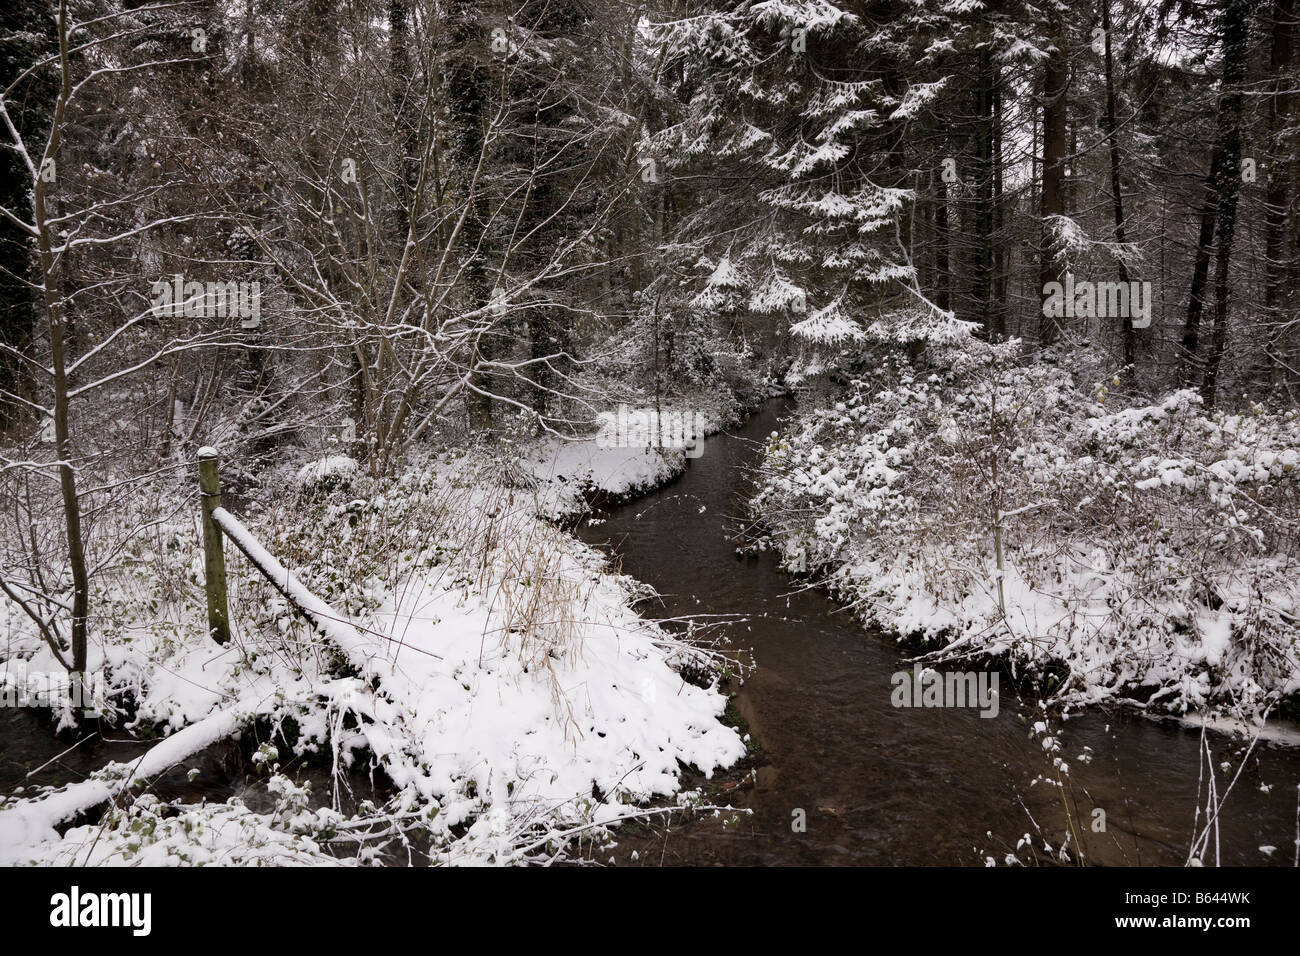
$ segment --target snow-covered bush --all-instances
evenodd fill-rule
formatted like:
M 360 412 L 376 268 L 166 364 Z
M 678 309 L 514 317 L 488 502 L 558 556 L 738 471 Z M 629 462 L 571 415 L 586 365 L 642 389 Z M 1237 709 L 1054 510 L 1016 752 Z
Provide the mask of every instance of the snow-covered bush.
M 348 487 L 359 470 L 358 463 L 350 457 L 339 455 L 333 455 L 311 462 L 299 469 L 296 476 L 297 485 L 300 489 L 326 492 Z
M 840 402 L 803 413 L 788 436 L 772 435 L 756 502 L 789 568 L 825 574 L 831 587 L 876 625 L 943 648 L 943 655 L 1005 655 L 1038 671 L 1053 699 L 1080 702 L 1121 699 L 1175 712 L 1219 703 L 1247 713 L 1300 690 L 1296 637 L 1300 605 L 1300 418 L 1252 406 L 1246 414 L 1205 413 L 1196 394 L 1183 390 L 1154 401 L 1119 402 L 1120 378 L 1081 385 L 1068 364 L 1015 364 L 1013 346 L 975 344 L 913 366 L 896 357 L 853 383 Z

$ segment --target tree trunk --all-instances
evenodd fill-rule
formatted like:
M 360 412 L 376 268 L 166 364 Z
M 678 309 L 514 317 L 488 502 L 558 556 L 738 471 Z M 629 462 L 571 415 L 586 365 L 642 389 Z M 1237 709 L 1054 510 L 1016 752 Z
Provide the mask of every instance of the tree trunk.
M 1002 87 L 1002 74 L 999 66 L 994 62 L 991 66 L 992 74 L 991 106 L 992 174 L 992 203 L 993 219 L 991 237 L 994 247 L 992 254 L 992 319 L 991 330 L 995 339 L 1005 339 L 1008 307 L 1009 250 L 1007 246 L 1005 228 L 1006 212 L 1003 199 L 1004 173 L 1002 124 L 1003 120 Z
M 74 454 L 69 430 L 69 393 L 66 369 L 65 324 L 59 279 L 59 267 L 54 254 L 47 209 L 47 183 L 38 174 L 33 188 L 33 205 L 44 307 L 49 328 L 54 402 L 52 412 L 69 566 L 73 580 L 73 593 L 71 629 L 72 653 L 72 700 L 79 699 L 81 682 L 87 669 L 87 625 L 89 598 L 88 574 L 82 530 L 81 513 L 75 473 L 72 463 Z M 58 31 L 61 87 L 51 126 L 51 132 L 44 158 L 57 160 L 67 103 L 73 88 L 69 62 L 68 41 L 67 0 L 61 0 L 58 15 Z
M 1291 178 L 1294 172 L 1290 152 L 1278 139 L 1293 122 L 1295 97 L 1291 90 L 1294 80 L 1291 72 L 1294 62 L 1297 25 L 1297 0 L 1275 0 L 1273 7 L 1273 28 L 1270 64 L 1272 87 L 1268 104 L 1268 188 L 1265 206 L 1265 273 L 1264 302 L 1267 319 L 1278 329 L 1270 348 L 1272 382 L 1277 387 L 1286 383 L 1290 352 L 1286 323 L 1296 301 L 1295 292 L 1287 292 L 1286 281 L 1293 263 L 1288 261 L 1286 227 L 1291 201 Z
M 949 311 L 952 307 L 952 282 L 949 217 L 949 203 L 946 183 L 940 175 L 937 187 L 935 210 L 936 255 L 936 303 L 942 310 Z
M 1040 282 L 1044 296 L 1047 284 L 1062 281 L 1062 265 L 1056 249 L 1056 232 L 1051 218 L 1065 214 L 1065 169 L 1067 134 L 1068 49 L 1062 14 L 1054 10 L 1049 27 L 1053 50 L 1049 53 L 1044 74 L 1043 99 L 1043 157 L 1040 238 Z M 1057 340 L 1061 329 L 1056 318 L 1040 314 L 1039 341 L 1041 346 L 1049 346 Z
M 1182 380 L 1184 385 L 1190 385 L 1194 383 L 1200 362 L 1199 351 L 1199 329 L 1204 306 L 1204 299 L 1217 212 L 1217 184 L 1223 177 L 1223 151 L 1217 145 L 1212 155 L 1210 172 L 1205 185 L 1196 256 L 1194 263 L 1187 311 L 1182 338 Z
M 976 232 L 975 269 L 973 295 L 985 333 L 991 336 L 994 331 L 994 316 L 992 266 L 994 173 L 993 150 L 993 70 L 991 54 L 986 47 L 981 53 L 977 97 L 978 186 L 977 207 L 975 219 Z
M 1240 173 L 1242 90 L 1246 64 L 1249 6 L 1246 0 L 1224 0 L 1224 72 L 1219 111 L 1222 159 L 1217 189 L 1215 272 L 1215 325 L 1200 394 L 1207 407 L 1212 407 L 1216 395 L 1219 372 L 1226 349 L 1228 330 L 1228 304 L 1230 256 L 1234 239 L 1241 179 Z
M 16 438 L 31 419 L 23 410 L 25 402 L 34 401 L 36 385 L 32 367 L 27 361 L 39 316 L 37 299 L 28 283 L 37 279 L 28 232 L 0 217 L 0 436 L 9 434 Z M 28 142 L 40 142 L 48 135 L 57 85 L 42 71 L 18 84 L 19 76 L 36 61 L 50 55 L 56 46 L 55 25 L 45 3 L 34 0 L 11 0 L 4 30 L 0 30 L 0 89 L 8 90 L 7 109 L 19 134 Z M 31 181 L 16 150 L 0 149 L 0 205 L 26 222 L 32 216 Z
M 1114 233 L 1116 243 L 1121 245 L 1126 242 L 1126 235 L 1121 176 L 1121 160 L 1117 133 L 1116 100 L 1113 63 L 1110 0 L 1101 0 L 1102 18 L 1106 99 L 1103 123 L 1108 143 L 1110 181 L 1115 228 Z M 1136 332 L 1133 326 L 1132 314 L 1123 316 L 1123 342 L 1124 364 L 1131 371 L 1136 361 Z M 1127 265 L 1122 255 L 1117 257 L 1117 267 L 1121 282 L 1127 285 L 1130 280 Z
M 460 180 L 462 199 L 472 204 L 459 241 L 469 259 L 463 272 L 466 311 L 474 311 L 486 308 L 490 299 L 485 262 L 485 236 L 489 214 L 482 186 L 477 186 L 466 196 L 485 145 L 484 109 L 488 93 L 488 73 L 481 60 L 488 51 L 486 32 L 475 5 L 467 0 L 451 0 L 446 9 L 446 36 L 453 60 L 444 78 L 451 123 L 453 177 Z M 491 390 L 490 378 L 480 370 L 470 376 L 475 392 L 469 397 L 471 426 L 478 430 L 491 430 L 493 423 L 492 399 L 484 393 Z M 483 363 L 492 359 L 494 339 L 489 331 L 479 339 L 475 363 Z
M 397 141 L 402 147 L 401 167 L 403 171 L 403 194 L 407 208 L 413 205 L 413 194 L 419 175 L 417 132 L 412 106 L 413 84 L 410 49 L 408 0 L 389 0 L 390 54 L 390 79 Z M 405 233 L 407 224 L 404 216 L 398 227 L 399 232 Z

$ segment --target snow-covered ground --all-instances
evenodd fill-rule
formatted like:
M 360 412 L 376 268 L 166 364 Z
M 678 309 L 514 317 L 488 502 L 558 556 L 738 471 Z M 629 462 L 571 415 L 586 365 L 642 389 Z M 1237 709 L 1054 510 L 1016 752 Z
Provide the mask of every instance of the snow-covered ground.
M 523 463 L 526 471 L 537 484 L 537 508 L 545 515 L 559 517 L 580 512 L 584 509 L 589 492 L 599 492 L 618 498 L 658 487 L 680 474 L 686 460 L 682 451 L 651 448 L 603 447 L 594 440 L 576 441 L 551 437 L 537 443 L 524 454 Z
M 666 448 L 646 444 L 646 437 L 653 430 L 620 427 L 618 411 L 609 411 L 601 433 L 584 441 L 548 436 L 531 444 L 521 455 L 522 468 L 536 486 L 536 500 L 539 513 L 556 519 L 582 512 L 593 491 L 617 500 L 661 486 L 683 472 L 688 456 L 699 453 L 700 448 L 665 441 Z M 730 395 L 706 392 L 692 401 L 664 402 L 656 413 L 662 422 L 687 422 L 698 431 L 697 440 L 719 432 L 739 415 Z M 624 407 L 634 421 L 650 413 L 649 407 Z
M 285 474 L 273 510 L 245 517 L 252 534 L 302 586 L 328 602 L 339 618 L 313 630 L 227 543 L 235 639 L 218 648 L 205 635 L 197 528 L 187 515 L 134 538 L 95 599 L 112 613 L 95 617 L 91 671 L 104 671 L 111 703 L 130 694 L 137 703 L 121 719 L 171 734 L 141 766 L 113 766 L 62 791 L 9 798 L 0 810 L 0 863 L 239 863 L 371 858 L 379 838 L 357 838 L 390 829 L 389 842 L 418 827 L 427 833 L 439 861 L 500 863 L 553 858 L 573 833 L 597 833 L 654 798 L 693 799 L 680 793 L 679 765 L 689 763 L 707 775 L 744 755 L 744 744 L 721 720 L 725 696 L 682 680 L 678 664 L 709 664 L 709 656 L 637 616 L 631 605 L 643 591 L 630 579 L 605 573 L 602 557 L 538 516 L 572 507 L 575 490 L 587 485 L 621 495 L 666 480 L 679 465 L 655 453 L 574 445 L 535 448 L 519 483 L 504 479 L 499 464 L 449 455 L 380 482 L 334 460 Z M 349 820 L 329 807 L 312 809 L 292 780 L 270 777 L 278 808 L 268 815 L 234 804 L 167 808 L 150 796 L 119 804 L 98 824 L 56 832 L 82 809 L 126 793 L 126 785 L 187 761 L 192 751 L 257 716 L 276 724 L 291 717 L 299 730 L 293 749 L 315 749 L 340 766 L 373 760 L 398 791 L 390 804 Z M 13 607 L 0 609 L 6 655 L 0 674 L 58 669 L 48 650 Z M 260 756 L 271 770 L 280 755 L 273 748 Z

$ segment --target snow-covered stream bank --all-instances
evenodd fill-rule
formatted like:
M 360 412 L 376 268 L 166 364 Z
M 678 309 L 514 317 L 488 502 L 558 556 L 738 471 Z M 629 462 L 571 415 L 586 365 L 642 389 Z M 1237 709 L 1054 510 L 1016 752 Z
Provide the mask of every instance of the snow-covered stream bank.
M 581 532 L 585 540 L 616 552 L 624 571 L 660 590 L 664 604 L 646 610 L 667 617 L 692 614 L 742 615 L 743 622 L 726 627 L 738 647 L 752 647 L 757 665 L 734 703 L 762 747 L 756 777 L 729 793 L 754 815 L 727 826 L 705 818 L 674 829 L 664 843 L 661 833 L 619 834 L 618 862 L 704 863 L 980 864 L 1030 858 L 1026 834 L 1039 857 L 1057 856 L 1068 828 L 1055 758 L 1069 764 L 1066 794 L 1077 833 L 1069 848 L 1075 859 L 1079 840 L 1093 863 L 1182 865 L 1191 846 L 1203 760 L 1199 727 L 1146 719 L 1122 710 L 1096 708 L 1050 728 L 1058 753 L 1045 751 L 1033 701 L 1018 701 L 1010 679 L 1003 681 L 998 717 L 986 720 L 973 708 L 895 708 L 890 675 L 909 668 L 902 650 L 880 634 L 865 631 L 847 609 L 781 571 L 771 553 L 738 559 L 733 526 L 752 490 L 750 473 L 786 404 L 775 401 L 738 432 L 712 438 L 681 479 L 647 496 L 609 509 Z M 1294 845 L 1300 750 L 1261 739 L 1221 808 L 1219 838 L 1224 865 L 1291 864 Z M 1207 736 L 1220 797 L 1234 777 L 1250 741 L 1213 732 Z
M 132 727 L 171 733 L 159 744 L 102 744 L 50 762 L 56 775 L 66 759 L 88 776 L 45 777 L 6 744 L 6 777 L 28 785 L 0 803 L 0 861 L 11 863 L 250 863 L 402 860 L 409 836 L 436 862 L 497 863 L 555 859 L 573 834 L 595 836 L 647 803 L 697 802 L 682 789 L 678 768 L 687 764 L 707 773 L 733 763 L 746 752 L 739 734 L 719 721 L 726 701 L 707 678 L 711 658 L 636 615 L 636 583 L 603 569 L 601 557 L 538 515 L 560 511 L 564 497 L 524 469 L 504 478 L 487 463 L 463 458 L 430 462 L 391 481 L 371 483 L 341 459 L 303 469 L 289 510 L 247 519 L 253 535 L 357 628 L 331 622 L 313 632 L 228 549 L 235 581 L 235 641 L 223 649 L 205 637 L 196 600 L 158 611 L 147 580 L 118 604 L 132 639 L 118 642 L 101 630 L 92 662 L 107 671 L 110 706 L 133 700 Z M 636 452 L 596 455 L 590 470 L 577 475 L 575 452 L 548 460 L 542 448 L 533 467 L 576 488 L 589 481 L 618 494 L 669 477 L 676 466 Z M 260 740 L 252 762 L 270 778 L 259 810 L 220 778 L 215 793 L 204 792 L 207 752 L 241 728 Z M 9 614 L 4 673 L 9 685 L 54 668 L 17 615 Z M 331 799 L 311 794 L 293 776 L 309 751 L 344 773 L 323 780 Z M 137 792 L 179 768 L 197 784 L 179 797 Z M 383 794 L 342 794 L 373 767 L 383 772 Z M 183 521 L 159 534 L 171 550 L 194 548 Z M 41 732 L 39 719 L 5 720 L 0 732 Z M 82 826 L 77 816 L 108 801 L 116 808 Z

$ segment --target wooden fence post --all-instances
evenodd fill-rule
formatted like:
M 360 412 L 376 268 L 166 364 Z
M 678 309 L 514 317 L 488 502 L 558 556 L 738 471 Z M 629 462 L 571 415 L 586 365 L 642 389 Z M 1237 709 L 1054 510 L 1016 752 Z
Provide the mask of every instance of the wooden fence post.
M 212 512 L 221 506 L 221 498 L 217 449 L 205 445 L 198 453 L 198 466 L 202 508 L 205 586 L 209 634 L 218 644 L 227 644 L 230 638 L 227 598 L 227 588 L 222 536 L 222 532 L 212 517 Z

